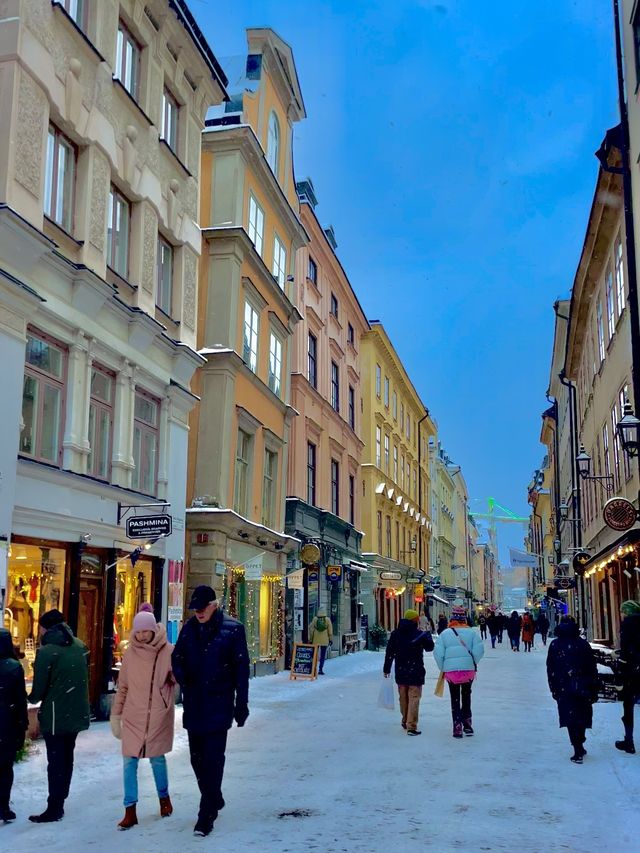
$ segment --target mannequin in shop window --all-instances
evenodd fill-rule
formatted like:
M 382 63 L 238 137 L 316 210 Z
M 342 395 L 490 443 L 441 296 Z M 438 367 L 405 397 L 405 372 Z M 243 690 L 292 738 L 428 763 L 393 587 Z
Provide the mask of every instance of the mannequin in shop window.
M 8 608 L 11 612 L 14 641 L 16 641 L 22 652 L 24 649 L 26 638 L 33 638 L 34 624 L 34 618 L 33 611 L 27 600 L 27 589 L 24 585 L 22 577 L 19 581 L 20 586 L 17 585 L 14 590 L 14 594 L 9 603 Z

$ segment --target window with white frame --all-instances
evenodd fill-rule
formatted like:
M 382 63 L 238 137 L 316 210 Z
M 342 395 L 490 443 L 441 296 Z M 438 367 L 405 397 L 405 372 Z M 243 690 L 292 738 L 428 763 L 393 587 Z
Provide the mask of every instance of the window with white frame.
M 406 437 L 409 442 L 411 438 L 411 417 L 409 413 L 410 412 L 407 412 L 406 421 Z
M 20 436 L 19 452 L 37 459 L 57 465 L 60 461 L 64 410 L 64 399 L 66 376 L 66 351 L 62 346 L 35 332 L 28 331 L 25 355 L 25 369 L 23 383 L 22 412 L 22 424 Z
M 624 417 L 625 406 L 629 392 L 628 385 L 624 385 L 619 392 L 619 404 L 620 418 Z M 625 478 L 627 481 L 631 475 L 630 460 L 629 455 L 626 451 L 622 451 L 623 463 Z
M 86 25 L 86 4 L 85 0 L 62 0 L 62 6 L 77 25 L 82 29 L 84 29 Z
M 276 234 L 274 238 L 274 247 L 272 273 L 278 284 L 282 290 L 285 290 L 287 259 L 287 253 L 284 246 Z
M 116 49 L 116 63 L 114 76 L 124 87 L 133 98 L 137 100 L 139 86 L 140 70 L 141 46 L 121 19 L 118 26 Z
M 339 368 L 336 362 L 332 361 L 331 364 L 331 404 L 336 412 L 340 412 L 340 383 Z
M 390 396 L 390 382 L 389 377 L 385 376 L 384 379 L 384 404 L 386 408 L 389 408 Z
M 174 153 L 177 151 L 178 135 L 179 105 L 176 99 L 165 85 L 163 90 L 162 105 L 162 115 L 161 138 L 167 143 Z
M 598 343 L 598 349 L 600 364 L 605 360 L 605 346 L 604 323 L 603 316 L 602 301 L 598 299 L 596 307 L 596 323 Z
M 395 421 L 397 420 L 398 412 L 398 408 L 397 404 L 398 404 L 397 392 L 394 390 L 392 397 L 392 415 Z
M 384 438 L 384 464 L 385 472 L 389 475 L 390 467 L 390 439 L 389 434 L 385 433 Z
M 382 432 L 380 426 L 376 426 L 376 466 L 381 469 L 381 454 Z
M 271 331 L 270 338 L 268 383 L 269 387 L 276 395 L 281 396 L 282 352 L 282 341 Z
M 258 335 L 259 333 L 259 317 L 258 313 L 250 302 L 246 299 L 245 303 L 244 322 L 243 360 L 251 370 L 255 373 L 257 369 Z
M 50 123 L 48 131 L 45 171 L 44 202 L 44 214 L 68 232 L 72 232 L 73 228 L 77 150 L 74 144 L 54 125 Z
M 274 530 L 277 524 L 276 513 L 277 470 L 278 453 L 268 448 L 265 451 L 263 477 L 263 481 L 262 524 Z
M 252 436 L 248 433 L 241 429 L 238 429 L 236 451 L 234 479 L 234 510 L 242 516 L 247 517 L 249 508 L 249 495 L 250 483 L 249 472 Z
M 392 535 L 391 516 L 387 515 L 385 520 L 386 532 L 386 556 L 391 558 L 392 554 Z
M 382 531 L 382 512 L 377 510 L 377 542 L 378 554 L 382 555 L 383 548 Z
M 115 383 L 114 374 L 94 364 L 91 371 L 91 377 L 88 439 L 90 447 L 87 466 L 87 473 L 99 479 L 110 480 L 114 393 Z
M 255 247 L 257 252 L 262 256 L 264 227 L 264 212 L 253 195 L 249 196 L 249 215 L 248 234 Z
M 405 477 L 404 473 L 405 469 L 405 457 L 404 452 L 401 456 L 400 471 L 400 486 L 404 491 L 404 485 Z
M 159 444 L 159 401 L 138 388 L 135 393 L 133 455 L 135 467 L 132 476 L 132 485 L 133 489 L 153 496 L 157 490 L 157 479 Z
M 160 235 L 158 235 L 157 263 L 156 304 L 166 315 L 172 316 L 173 286 L 174 252 L 173 247 Z
M 608 424 L 605 423 L 602 430 L 602 447 L 603 455 L 604 473 L 607 477 L 611 475 L 611 469 L 609 453 L 609 435 Z
M 394 443 L 393 450 L 393 475 L 394 483 L 398 484 L 398 447 Z
M 618 418 L 617 409 L 617 401 L 615 401 L 611 411 L 611 430 L 613 449 L 613 455 L 614 483 L 616 488 L 619 488 L 621 482 L 620 477 L 620 464 L 619 441 L 617 431 Z
M 379 400 L 381 397 L 381 367 L 378 363 L 376 365 L 375 384 L 376 396 Z
M 274 175 L 278 178 L 279 174 L 280 131 L 280 126 L 276 114 L 272 111 L 269 117 L 267 145 L 267 154 L 266 158 Z
M 613 273 L 610 265 L 608 265 L 605 276 L 605 285 L 607 312 L 608 334 L 610 340 L 612 339 L 615 333 L 616 314 L 615 313 L 615 297 L 613 281 Z
M 626 303 L 625 283 L 624 262 L 623 246 L 620 233 L 615 241 L 614 256 L 618 312 L 619 316 L 624 310 Z
M 404 404 L 405 403 L 401 402 L 400 409 L 400 427 L 401 433 L 404 429 L 405 423 L 405 415 Z
M 127 279 L 129 270 L 129 246 L 131 211 L 130 203 L 113 184 L 110 189 L 107 231 L 107 264 L 120 276 Z

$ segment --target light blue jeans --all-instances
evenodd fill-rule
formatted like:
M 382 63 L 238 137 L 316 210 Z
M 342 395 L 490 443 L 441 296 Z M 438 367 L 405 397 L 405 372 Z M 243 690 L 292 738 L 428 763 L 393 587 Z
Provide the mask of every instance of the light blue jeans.
M 123 763 L 124 793 L 124 807 L 135 805 L 138 801 L 138 781 L 137 774 L 138 772 L 139 758 L 135 757 L 123 756 Z M 157 792 L 159 798 L 166 797 L 169 795 L 168 786 L 168 775 L 165 755 L 149 758 L 153 774 Z

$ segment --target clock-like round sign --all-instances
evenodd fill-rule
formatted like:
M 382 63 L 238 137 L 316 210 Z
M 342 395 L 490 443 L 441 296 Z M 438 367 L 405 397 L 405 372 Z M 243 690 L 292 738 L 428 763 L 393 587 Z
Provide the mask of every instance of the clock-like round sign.
M 300 552 L 300 557 L 303 563 L 309 565 L 317 563 L 320 558 L 320 549 L 315 543 L 307 543 L 302 548 Z
M 638 516 L 638 512 L 631 501 L 621 497 L 613 497 L 606 502 L 603 511 L 603 519 L 608 526 L 614 530 L 621 532 L 629 530 L 636 523 Z

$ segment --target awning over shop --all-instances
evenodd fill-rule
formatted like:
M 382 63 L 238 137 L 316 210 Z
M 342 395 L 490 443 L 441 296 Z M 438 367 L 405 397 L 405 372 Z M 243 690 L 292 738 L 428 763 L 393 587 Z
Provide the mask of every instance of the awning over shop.
M 632 546 L 640 542 L 640 528 L 635 528 L 626 532 L 616 540 L 591 557 L 588 562 L 584 565 L 585 573 L 592 573 L 599 568 L 604 568 L 604 564 L 612 560 L 623 557 L 632 552 Z
M 446 599 L 434 593 L 426 593 L 427 596 L 443 604 L 448 605 L 451 603 Z
M 353 570 L 364 572 L 369 572 L 369 565 L 365 563 L 356 560 L 352 560 L 344 566 Z

